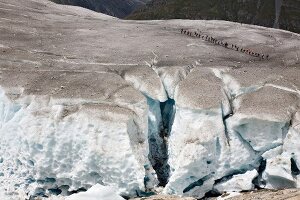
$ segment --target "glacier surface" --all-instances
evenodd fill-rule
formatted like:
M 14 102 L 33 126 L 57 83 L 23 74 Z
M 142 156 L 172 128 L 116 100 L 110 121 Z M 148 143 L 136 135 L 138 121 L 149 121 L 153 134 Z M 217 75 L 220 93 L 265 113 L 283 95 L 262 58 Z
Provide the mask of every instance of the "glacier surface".
M 229 22 L 211 20 L 126 21 L 96 13 L 80 8 L 57 5 L 46 0 L 0 0 L 0 195 L 1 199 L 68 198 L 80 198 L 95 192 L 117 194 L 125 198 L 161 193 L 200 198 L 214 194 L 265 188 L 269 189 L 300 188 L 300 61 L 300 35 L 291 32 Z M 257 52 L 265 52 L 271 55 L 269 59 L 261 59 L 196 38 L 180 34 L 181 28 L 202 33 Z M 115 191 L 104 189 L 111 186 Z

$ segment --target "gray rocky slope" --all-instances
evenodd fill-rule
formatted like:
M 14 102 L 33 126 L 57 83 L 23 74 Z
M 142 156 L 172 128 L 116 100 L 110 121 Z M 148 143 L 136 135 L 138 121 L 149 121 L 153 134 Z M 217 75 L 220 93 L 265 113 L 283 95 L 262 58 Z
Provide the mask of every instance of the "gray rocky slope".
M 0 198 L 5 199 L 55 195 L 66 195 L 87 189 L 97 183 L 114 186 L 124 197 L 135 197 L 149 191 L 157 192 L 156 184 L 164 187 L 162 193 L 201 198 L 208 192 L 218 192 L 250 190 L 255 187 L 274 189 L 299 186 L 300 162 L 299 140 L 300 134 L 299 90 L 300 86 L 300 35 L 291 32 L 223 21 L 179 20 L 155 21 L 124 21 L 80 8 L 58 5 L 45 0 L 0 0 L 0 82 L 1 88 L 0 125 L 0 170 Z M 268 60 L 253 56 L 181 33 L 181 29 L 198 32 L 261 54 L 269 55 Z

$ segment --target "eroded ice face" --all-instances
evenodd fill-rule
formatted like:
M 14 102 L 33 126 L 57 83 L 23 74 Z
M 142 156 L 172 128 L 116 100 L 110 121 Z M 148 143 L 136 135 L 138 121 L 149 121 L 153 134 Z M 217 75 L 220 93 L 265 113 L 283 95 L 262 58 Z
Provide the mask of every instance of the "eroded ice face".
M 127 196 L 142 195 L 158 185 L 164 186 L 163 193 L 200 197 L 213 190 L 218 192 L 250 189 L 256 186 L 268 188 L 299 187 L 299 90 L 300 84 L 299 57 L 300 35 L 284 31 L 221 21 L 196 21 L 182 20 L 160 21 L 124 21 L 94 13 L 83 9 L 56 5 L 47 1 L 17 0 L 10 1 L 2 0 L 1 5 L 0 63 L 1 79 L 0 132 L 1 136 L 0 191 L 8 198 L 20 196 L 66 195 L 90 188 L 97 183 L 116 187 L 118 193 Z M 237 45 L 271 55 L 268 60 L 255 57 L 179 33 L 181 28 L 197 31 Z

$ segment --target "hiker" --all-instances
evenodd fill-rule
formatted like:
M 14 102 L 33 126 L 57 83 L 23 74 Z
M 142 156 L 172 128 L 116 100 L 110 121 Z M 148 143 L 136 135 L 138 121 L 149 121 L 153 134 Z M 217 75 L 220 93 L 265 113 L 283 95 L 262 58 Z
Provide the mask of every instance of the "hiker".
M 228 43 L 226 41 L 225 46 L 226 49 L 228 47 Z

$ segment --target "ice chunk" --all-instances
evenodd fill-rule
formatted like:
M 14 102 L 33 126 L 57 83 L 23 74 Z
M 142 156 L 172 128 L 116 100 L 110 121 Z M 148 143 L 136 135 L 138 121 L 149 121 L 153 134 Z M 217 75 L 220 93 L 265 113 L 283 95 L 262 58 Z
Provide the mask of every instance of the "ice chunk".
M 228 120 L 229 128 L 241 136 L 245 141 L 249 143 L 254 150 L 260 152 L 264 152 L 269 149 L 277 146 L 283 144 L 284 129 L 287 125 L 287 122 L 280 122 L 264 120 L 257 118 L 252 118 L 245 115 L 240 114 L 236 114 Z
M 285 156 L 280 155 L 273 158 L 267 160 L 267 163 L 266 168 L 261 177 L 265 180 L 266 184 L 265 188 L 272 189 L 274 189 L 295 188 L 297 185 L 296 179 L 292 176 L 291 167 L 291 159 Z
M 66 198 L 66 200 L 123 200 L 125 199 L 118 195 L 117 196 L 116 190 L 111 187 L 107 186 L 99 185 L 101 184 L 97 184 L 93 186 L 90 189 L 85 192 L 79 192 L 81 193 L 74 194 Z
M 258 176 L 258 172 L 255 169 L 247 172 L 243 174 L 232 175 L 234 176 L 230 179 L 224 182 L 218 183 L 218 184 L 214 186 L 214 189 L 221 193 L 224 192 L 233 192 L 246 191 L 254 189 L 254 185 L 252 182 L 254 178 Z
M 187 109 L 176 107 L 176 113 L 174 122 L 169 139 L 169 162 L 171 169 L 171 176 L 169 182 L 163 192 L 172 194 L 199 197 L 201 197 L 212 188 L 213 184 L 212 177 L 216 170 L 219 149 L 218 138 L 222 134 L 224 129 L 220 112 L 204 111 Z
M 283 151 L 287 153 L 288 155 L 289 156 L 295 160 L 296 165 L 300 168 L 300 147 L 299 143 L 300 133 L 300 111 L 299 111 L 295 113 L 294 118 L 284 141 L 283 147 Z

